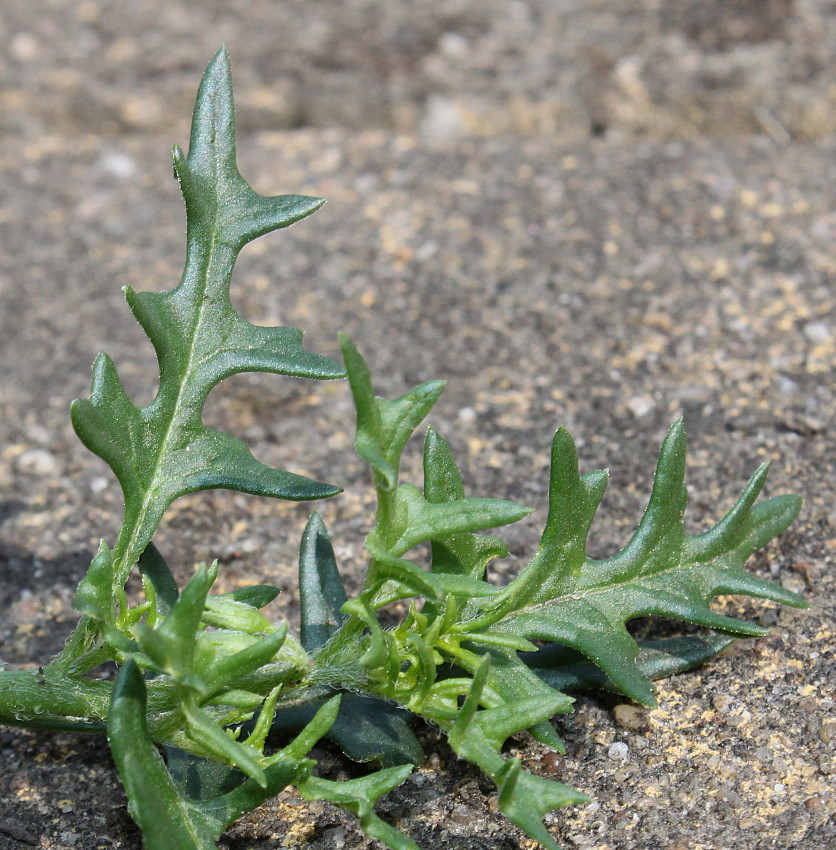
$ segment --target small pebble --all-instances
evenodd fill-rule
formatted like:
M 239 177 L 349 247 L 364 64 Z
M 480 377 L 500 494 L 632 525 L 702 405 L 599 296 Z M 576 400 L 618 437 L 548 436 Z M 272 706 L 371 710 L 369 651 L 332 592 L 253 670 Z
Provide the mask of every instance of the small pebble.
M 550 773 L 558 773 L 563 767 L 565 763 L 564 759 L 559 753 L 551 752 L 543 756 L 541 760 L 541 764 L 546 771 Z
M 655 406 L 655 402 L 650 398 L 646 396 L 633 396 L 628 400 L 626 405 L 629 411 L 637 418 L 642 418 L 651 412 Z
M 450 814 L 450 819 L 454 822 L 463 825 L 471 823 L 475 820 L 476 814 L 473 810 L 463 805 L 457 805 Z
M 649 725 L 649 720 L 646 711 L 636 706 L 626 703 L 614 706 L 613 711 L 613 716 L 616 723 L 619 727 L 635 732 L 643 731 L 647 729 Z
M 717 695 L 712 700 L 712 704 L 715 710 L 722 714 L 726 713 L 731 709 L 732 701 L 727 695 Z
M 836 738 L 836 719 L 832 718 L 828 718 L 823 720 L 819 729 L 819 738 L 825 743 L 832 743 Z
M 339 826 L 334 828 L 323 830 L 323 838 L 328 847 L 340 848 L 344 847 L 345 839 L 345 827 Z
M 830 329 L 825 322 L 810 322 L 805 325 L 803 330 L 806 337 L 812 342 L 818 344 L 824 344 L 829 341 L 831 334 Z
M 90 481 L 90 490 L 96 495 L 109 487 L 109 482 L 107 478 L 103 476 L 95 476 Z
M 613 760 L 618 761 L 626 760 L 629 756 L 629 748 L 627 744 L 623 742 L 614 742 L 609 748 L 608 753 L 608 757 Z
M 17 461 L 17 467 L 20 472 L 43 476 L 55 475 L 59 469 L 59 463 L 55 456 L 51 453 L 43 449 L 32 449 L 21 454 Z

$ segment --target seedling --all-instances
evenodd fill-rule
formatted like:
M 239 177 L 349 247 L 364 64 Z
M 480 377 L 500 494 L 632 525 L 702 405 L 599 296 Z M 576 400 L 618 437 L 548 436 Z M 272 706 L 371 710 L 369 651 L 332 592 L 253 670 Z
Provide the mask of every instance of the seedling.
M 717 594 L 744 594 L 804 608 L 801 597 L 744 571 L 747 558 L 788 526 L 799 512 L 800 498 L 789 494 L 756 503 L 768 466 L 758 468 L 735 505 L 709 532 L 691 536 L 683 529 L 685 437 L 681 421 L 671 427 L 662 445 L 650 500 L 637 529 L 621 551 L 600 561 L 586 556 L 587 535 L 608 481 L 605 470 L 579 474 L 575 444 L 563 427 L 553 436 L 547 521 L 533 559 L 502 589 L 486 581 L 486 565 L 508 551 L 499 536 L 482 533 L 521 520 L 530 510 L 511 501 L 467 497 L 449 446 L 432 427 L 425 433 L 422 489 L 400 480 L 401 451 L 443 391 L 443 382 L 427 381 L 394 401 L 376 397 L 366 364 L 352 341 L 341 338 L 344 365 L 305 350 L 298 329 L 255 327 L 233 311 L 228 292 L 235 257 L 249 241 L 311 215 L 323 200 L 299 196 L 261 197 L 240 176 L 236 163 L 232 88 L 227 56 L 221 49 L 206 70 L 197 97 L 188 156 L 175 146 L 172 158 L 187 212 L 187 260 L 179 286 L 162 294 L 124 290 L 128 305 L 156 349 L 160 372 L 157 396 L 142 408 L 128 398 L 111 358 L 101 353 L 94 364 L 91 397 L 73 403 L 71 420 L 82 442 L 110 465 L 124 493 L 124 518 L 115 543 L 102 542 L 74 598 L 81 620 L 59 655 L 41 671 L 0 671 L 0 723 L 105 733 L 147 850 L 210 849 L 231 822 L 290 784 L 307 800 L 327 800 L 355 813 L 364 832 L 396 850 L 418 847 L 413 840 L 374 814 L 376 800 L 401 783 L 424 756 L 409 719 L 418 716 L 444 732 L 454 753 L 478 766 L 498 787 L 498 808 L 526 834 L 552 850 L 558 847 L 541 820 L 544 813 L 588 798 L 571 787 L 530 774 L 502 749 L 508 737 L 524 730 L 558 751 L 565 749 L 549 720 L 573 706 L 565 692 L 607 687 L 647 706 L 655 705 L 651 679 L 694 667 L 735 639 L 765 634 L 759 626 L 713 612 L 709 604 Z M 261 614 L 279 590 L 259 584 L 213 596 L 218 566 L 201 566 L 181 590 L 152 539 L 167 507 L 179 496 L 216 487 L 298 502 L 332 497 L 339 488 L 261 464 L 235 436 L 205 427 L 200 416 L 208 394 L 220 380 L 241 372 L 268 372 L 320 380 L 348 378 L 357 413 L 355 448 L 370 468 L 377 499 L 376 521 L 365 542 L 368 564 L 360 593 L 347 598 L 323 520 L 313 513 L 300 543 L 301 627 L 299 639 Z M 310 750 L 327 736 L 351 759 L 376 765 L 368 775 L 340 783 L 316 776 Z M 652 614 L 713 629 L 712 634 L 637 643 L 624 624 Z M 379 610 L 398 600 L 409 600 L 408 613 L 393 629 L 380 625 Z M 135 567 L 142 577 L 143 597 L 130 603 L 124 586 Z M 89 675 L 106 661 L 119 665 L 114 683 Z M 409 557 L 425 542 L 432 548 L 429 569 Z M 270 736 L 291 729 L 295 736 L 277 750 Z

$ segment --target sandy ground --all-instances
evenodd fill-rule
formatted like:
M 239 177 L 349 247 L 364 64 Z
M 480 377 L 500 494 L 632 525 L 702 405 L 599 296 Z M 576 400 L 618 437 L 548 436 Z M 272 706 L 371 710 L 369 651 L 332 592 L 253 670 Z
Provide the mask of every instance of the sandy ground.
M 102 2 L 7 0 L 0 10 L 0 478 L 0 659 L 10 665 L 38 665 L 57 651 L 73 624 L 72 593 L 101 537 L 114 537 L 121 496 L 106 467 L 79 444 L 69 424 L 67 403 L 88 391 L 89 365 L 99 348 L 111 353 L 136 400 L 150 400 L 156 376 L 153 354 L 127 311 L 119 288 L 170 289 L 182 263 L 183 215 L 166 148 L 187 139 L 189 110 L 203 65 L 222 41 L 230 48 L 238 93 L 241 170 L 261 192 L 321 194 L 330 201 L 314 218 L 246 249 L 233 282 L 234 304 L 253 322 L 303 327 L 308 348 L 337 356 L 336 331 L 349 332 L 372 364 L 381 394 L 396 394 L 429 377 L 450 379 L 432 418 L 460 457 L 469 493 L 517 499 L 538 509 L 508 534 L 512 556 L 495 568 L 501 580 L 533 551 L 544 516 L 549 439 L 561 423 L 576 436 L 583 469 L 610 467 L 611 486 L 593 535 L 594 556 L 623 544 L 642 511 L 663 431 L 680 414 L 690 435 L 690 528 L 701 529 L 724 513 L 760 460 L 773 461 L 767 495 L 799 491 L 806 503 L 798 522 L 752 561 L 751 569 L 807 596 L 812 609 L 792 612 L 750 600 L 723 599 L 718 607 L 772 627 L 769 637 L 740 644 L 702 669 L 659 684 L 659 710 L 630 714 L 610 699 L 579 698 L 576 713 L 555 721 L 570 750 L 560 761 L 528 739 L 513 744 L 527 768 L 583 789 L 596 803 L 557 812 L 546 821 L 562 845 L 603 850 L 804 850 L 834 843 L 834 623 L 833 393 L 834 161 L 832 64 L 836 15 L 825 0 L 473 2 L 144 2 L 122 7 Z M 259 459 L 340 484 L 347 491 L 321 508 L 350 584 L 357 581 L 371 504 L 366 474 L 351 451 L 353 417 L 346 387 L 248 375 L 227 381 L 211 397 L 205 420 L 243 436 Z M 104 740 L 6 729 L 0 732 L 0 848 L 140 848 Z M 295 551 L 309 508 L 218 492 L 180 500 L 165 519 L 158 541 L 183 579 L 198 561 L 219 557 L 226 587 L 249 579 L 283 586 L 274 614 L 296 620 Z M 380 809 L 420 844 L 440 850 L 508 850 L 533 846 L 497 814 L 493 788 L 425 730 L 427 761 Z M 228 850 L 371 848 L 348 816 L 328 805 L 307 805 L 289 791 L 243 820 L 223 839 Z M 316 751 L 326 769 L 345 772 L 336 751 Z M 408 475 L 418 482 L 417 445 L 408 456 Z

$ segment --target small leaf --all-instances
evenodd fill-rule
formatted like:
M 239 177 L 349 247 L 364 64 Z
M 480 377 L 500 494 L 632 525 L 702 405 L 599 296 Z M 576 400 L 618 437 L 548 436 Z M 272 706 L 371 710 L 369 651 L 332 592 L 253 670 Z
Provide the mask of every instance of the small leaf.
M 301 625 L 301 643 L 305 650 L 312 654 L 324 645 L 346 619 L 341 609 L 347 598 L 338 570 L 332 546 L 324 523 L 318 513 L 313 512 L 303 534 L 299 558 L 299 582 Z
M 559 705 L 558 694 L 549 699 L 538 698 L 515 701 L 496 709 L 478 710 L 489 676 L 490 660 L 487 656 L 475 671 L 471 688 L 454 722 L 449 726 L 448 741 L 457 754 L 479 766 L 497 785 L 500 810 L 527 834 L 552 850 L 559 850 L 540 819 L 543 815 L 557 807 L 590 801 L 585 795 L 565 785 L 532 776 L 524 771 L 518 759 L 504 759 L 498 752 L 504 738 L 534 722 L 535 728 L 551 710 Z
M 456 533 L 432 538 L 432 572 L 437 575 L 453 575 L 482 580 L 486 567 L 492 559 L 506 557 L 508 548 L 500 538 L 469 533 Z M 424 483 L 424 497 L 428 503 L 460 502 L 466 497 L 460 474 L 448 445 L 435 429 L 430 427 L 426 434 L 423 459 Z M 456 595 L 473 596 L 472 592 L 461 591 Z
M 206 599 L 204 611 L 201 617 L 201 623 L 205 626 L 240 631 L 251 635 L 264 634 L 272 630 L 272 624 L 253 606 L 247 603 L 238 601 L 230 596 L 222 596 L 210 596 Z
M 198 669 L 201 677 L 210 688 L 217 689 L 228 684 L 243 676 L 258 669 L 269 662 L 279 652 L 287 637 L 287 624 L 283 623 L 272 633 L 259 639 L 237 652 L 226 652 L 213 659 L 211 663 L 203 662 Z
M 339 711 L 341 702 L 341 695 L 336 695 L 325 702 L 316 712 L 313 717 L 291 743 L 274 755 L 270 759 L 283 760 L 299 760 L 305 757 L 312 748 L 329 730 L 335 721 Z
M 374 804 L 382 796 L 401 784 L 412 771 L 412 765 L 405 765 L 381 770 L 368 776 L 343 782 L 338 782 L 312 777 L 299 784 L 299 794 L 308 801 L 323 800 L 337 804 L 356 815 L 365 834 L 382 842 L 394 850 L 419 850 L 418 846 L 408 837 L 380 819 L 373 811 Z
M 78 586 L 74 600 L 74 606 L 80 612 L 95 621 L 100 632 L 110 645 L 123 652 L 130 652 L 136 649 L 135 644 L 117 629 L 115 607 L 117 603 L 114 586 L 113 555 L 105 542 L 101 541 L 96 555 Z
M 425 382 L 396 400 L 387 400 L 375 396 L 367 365 L 354 344 L 345 335 L 339 335 L 352 394 L 357 412 L 357 427 L 354 446 L 358 454 L 368 462 L 374 473 L 376 486 L 386 491 L 394 489 L 397 484 L 401 454 L 410 436 L 436 402 L 444 387 L 444 381 Z
M 234 589 L 228 593 L 219 595 L 212 598 L 227 599 L 231 599 L 237 602 L 242 603 L 258 610 L 263 608 L 270 604 L 281 592 L 279 588 L 269 585 L 253 585 Z
M 464 498 L 446 502 L 434 503 L 427 501 L 421 491 L 408 483 L 398 487 L 395 497 L 395 513 L 401 516 L 402 529 L 399 537 L 388 544 L 389 551 L 398 557 L 420 543 L 438 539 L 442 540 L 466 533 L 515 523 L 529 514 L 532 510 L 514 502 L 488 498 Z
M 409 723 L 415 717 L 405 709 L 379 698 L 350 693 L 343 693 L 339 712 L 326 736 L 351 760 L 362 763 L 375 763 L 382 767 L 409 764 L 423 763 L 423 751 Z M 273 723 L 274 731 L 281 733 L 300 730 L 311 718 L 320 702 L 278 709 Z
M 199 709 L 193 699 L 186 699 L 183 703 L 182 708 L 185 721 L 185 734 L 209 755 L 216 760 L 232 765 L 254 780 L 264 789 L 267 785 L 266 776 L 257 756 L 248 748 L 237 741 L 207 715 Z
M 528 835 L 538 841 L 548 850 L 560 850 L 541 820 L 542 816 L 560 807 L 592 802 L 588 796 L 568 786 L 526 773 L 518 760 L 508 760 L 496 779 L 499 790 L 498 803 L 501 812 Z
M 183 684 L 205 693 L 207 687 L 193 671 L 193 661 L 197 639 L 208 593 L 217 575 L 217 567 L 201 565 L 168 613 L 161 619 L 154 629 L 141 622 L 133 630 L 142 649 L 157 668 Z

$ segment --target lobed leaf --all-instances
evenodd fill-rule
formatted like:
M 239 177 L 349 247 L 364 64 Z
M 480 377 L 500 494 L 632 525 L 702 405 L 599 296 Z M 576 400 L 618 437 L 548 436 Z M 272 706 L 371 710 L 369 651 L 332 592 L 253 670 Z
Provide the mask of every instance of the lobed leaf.
M 287 226 L 319 209 L 323 200 L 298 196 L 260 197 L 240 175 L 236 162 L 233 97 L 227 53 L 222 48 L 208 66 L 199 88 L 193 119 L 188 157 L 176 146 L 172 156 L 187 212 L 187 259 L 180 284 L 172 291 L 157 293 L 124 290 L 130 308 L 155 347 L 161 374 L 156 399 L 139 409 L 126 395 L 112 360 L 103 353 L 95 360 L 90 397 L 72 403 L 72 422 L 82 442 L 111 466 L 123 490 L 126 518 L 114 551 L 116 581 L 120 586 L 148 544 L 167 506 L 180 495 L 212 488 L 225 488 L 253 494 L 293 500 L 319 499 L 335 494 L 339 489 L 257 462 L 243 442 L 232 436 L 204 426 L 200 417 L 210 389 L 223 379 L 240 372 L 264 372 L 319 379 L 342 378 L 343 368 L 329 359 L 304 350 L 300 330 L 254 326 L 235 312 L 229 298 L 230 275 L 238 253 L 247 242 L 273 230 Z
M 503 742 L 510 735 L 541 723 L 561 709 L 563 695 L 539 696 L 510 701 L 499 707 L 479 711 L 483 692 L 488 683 L 491 660 L 486 656 L 475 671 L 471 688 L 454 722 L 449 726 L 448 739 L 451 747 L 459 755 L 477 765 L 497 786 L 499 808 L 511 821 L 549 850 L 560 850 L 541 821 L 543 815 L 557 807 L 590 801 L 586 795 L 563 784 L 533 776 L 524 771 L 518 759 L 507 759 L 498 754 Z
M 685 435 L 680 421 L 669 430 L 662 447 L 650 500 L 636 532 L 621 552 L 600 562 L 581 556 L 588 527 L 603 491 L 603 475 L 578 476 L 576 447 L 566 433 L 557 432 L 553 446 L 549 517 L 538 553 L 526 569 L 487 607 L 482 623 L 488 631 L 553 642 L 576 649 L 598 666 L 617 688 L 637 702 L 655 705 L 649 679 L 636 664 L 640 648 L 624 626 L 629 619 L 653 614 L 690 622 L 736 636 L 754 636 L 766 632 L 757 625 L 717 614 L 709 606 L 716 595 L 734 593 L 761 597 L 796 607 L 806 607 L 805 601 L 788 590 L 747 573 L 742 566 L 751 553 L 794 520 L 801 503 L 797 497 L 780 497 L 753 505 L 765 479 L 766 467 L 758 469 L 730 513 L 708 533 L 687 536 L 681 523 L 685 507 Z
M 349 382 L 357 413 L 357 427 L 354 444 L 357 453 L 368 462 L 374 474 L 376 485 L 386 491 L 394 489 L 398 480 L 401 454 L 409 438 L 437 400 L 444 388 L 444 381 L 427 381 L 396 400 L 388 400 L 375 396 L 367 364 L 356 347 L 346 336 L 341 334 L 340 339 Z
M 489 561 L 507 556 L 507 546 L 500 538 L 458 531 L 432 536 L 432 573 L 459 576 L 482 581 Z M 460 503 L 466 497 L 460 474 L 448 445 L 435 429 L 430 427 L 426 434 L 423 457 L 424 485 L 424 497 L 429 504 Z M 464 590 L 457 595 L 468 596 L 475 595 L 471 584 L 470 591 Z
M 308 778 L 298 786 L 299 793 L 304 799 L 312 801 L 323 800 L 337 804 L 356 815 L 365 834 L 384 843 L 393 850 L 419 850 L 418 846 L 407 836 L 383 821 L 373 811 L 374 805 L 378 799 L 402 783 L 412 771 L 412 764 L 397 767 L 387 768 L 361 778 L 340 782 L 336 782 L 315 777 Z

